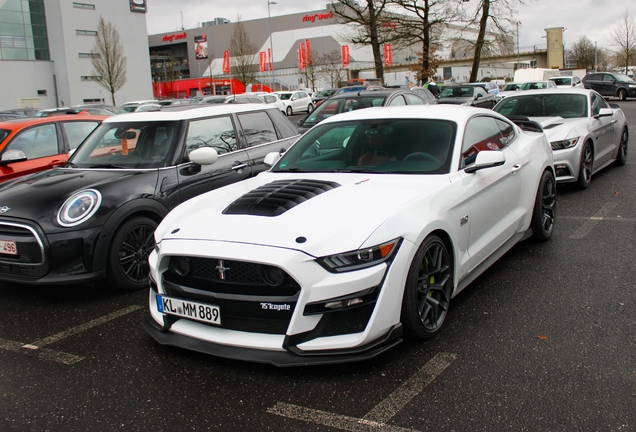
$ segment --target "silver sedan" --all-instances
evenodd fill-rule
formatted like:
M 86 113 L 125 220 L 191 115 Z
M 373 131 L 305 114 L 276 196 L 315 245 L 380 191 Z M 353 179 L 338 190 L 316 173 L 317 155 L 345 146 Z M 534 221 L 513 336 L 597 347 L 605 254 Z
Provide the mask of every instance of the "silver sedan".
M 608 104 L 596 91 L 585 89 L 560 89 L 550 90 L 521 91 L 504 99 L 492 109 L 508 117 L 525 117 L 541 125 L 552 146 L 557 183 L 575 182 L 583 189 L 589 187 L 593 174 L 613 163 L 624 166 L 627 157 L 629 132 L 625 116 L 622 110 L 615 104 Z

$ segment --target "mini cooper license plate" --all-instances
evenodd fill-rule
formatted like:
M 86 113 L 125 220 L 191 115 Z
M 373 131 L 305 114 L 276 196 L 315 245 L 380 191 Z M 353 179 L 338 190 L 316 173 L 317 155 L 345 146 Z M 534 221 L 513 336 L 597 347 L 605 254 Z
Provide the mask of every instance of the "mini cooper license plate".
M 0 253 L 5 254 L 18 255 L 16 243 L 12 241 L 8 241 L 0 240 Z
M 217 325 L 221 324 L 220 308 L 218 306 L 189 301 L 157 295 L 156 298 L 158 311 L 162 313 L 178 316 Z

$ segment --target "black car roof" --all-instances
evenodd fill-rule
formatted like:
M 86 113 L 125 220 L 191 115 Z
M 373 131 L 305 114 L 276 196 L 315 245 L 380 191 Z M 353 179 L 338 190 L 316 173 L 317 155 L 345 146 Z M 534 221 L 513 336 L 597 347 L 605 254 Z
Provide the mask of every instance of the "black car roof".
M 387 97 L 393 94 L 398 93 L 403 93 L 408 92 L 407 90 L 397 89 L 380 89 L 376 90 L 363 90 L 346 92 L 335 95 L 329 99 L 351 98 L 357 96 L 361 97 L 378 96 L 383 96 Z

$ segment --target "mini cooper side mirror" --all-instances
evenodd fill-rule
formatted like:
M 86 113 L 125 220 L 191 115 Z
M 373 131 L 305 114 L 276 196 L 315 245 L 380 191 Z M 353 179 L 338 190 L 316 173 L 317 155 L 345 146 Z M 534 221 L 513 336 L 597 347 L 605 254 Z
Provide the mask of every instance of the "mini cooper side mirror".
M 190 152 L 190 161 L 200 165 L 212 165 L 219 158 L 219 154 L 213 148 L 209 147 L 200 147 L 202 148 L 195 149 Z

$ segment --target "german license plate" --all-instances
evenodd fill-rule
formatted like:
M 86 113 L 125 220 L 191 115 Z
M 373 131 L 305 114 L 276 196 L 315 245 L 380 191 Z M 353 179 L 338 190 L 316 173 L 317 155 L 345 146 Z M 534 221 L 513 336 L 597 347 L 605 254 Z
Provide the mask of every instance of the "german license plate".
M 190 301 L 167 297 L 162 295 L 156 295 L 158 312 L 178 316 L 216 325 L 221 325 L 220 308 L 217 306 Z
M 16 243 L 12 241 L 8 241 L 0 240 L 0 253 L 5 254 L 18 255 Z

